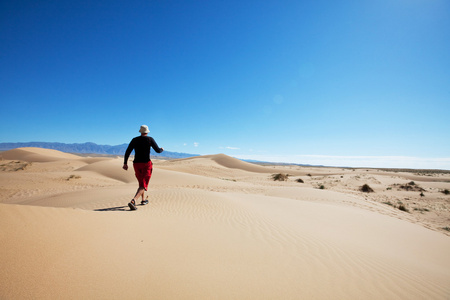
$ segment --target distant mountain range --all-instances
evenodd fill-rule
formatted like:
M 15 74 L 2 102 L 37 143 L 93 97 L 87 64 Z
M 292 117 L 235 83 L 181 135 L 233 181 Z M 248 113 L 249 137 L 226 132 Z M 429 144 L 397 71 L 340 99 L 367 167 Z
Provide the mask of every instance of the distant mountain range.
M 99 145 L 91 142 L 83 143 L 75 143 L 71 144 L 51 142 L 24 142 L 22 143 L 0 143 L 0 151 L 4 151 L 13 149 L 17 148 L 28 147 L 34 147 L 57 150 L 68 153 L 93 154 L 123 155 L 127 148 L 128 144 L 123 144 L 114 146 L 108 145 Z M 156 157 L 179 158 L 185 158 L 189 157 L 198 156 L 197 154 L 192 154 L 175 152 L 165 151 L 163 153 L 159 154 L 152 150 L 151 155 Z

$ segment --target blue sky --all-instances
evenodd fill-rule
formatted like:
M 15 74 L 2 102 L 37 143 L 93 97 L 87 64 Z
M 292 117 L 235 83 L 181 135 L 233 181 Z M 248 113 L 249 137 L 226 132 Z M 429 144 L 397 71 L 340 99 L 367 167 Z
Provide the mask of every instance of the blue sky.
M 140 124 L 147 124 L 159 145 L 170 151 L 204 154 L 224 153 L 236 157 L 302 163 L 322 163 L 329 165 L 450 168 L 450 2 L 446 0 L 308 1 L 173 1 L 169 0 L 125 1 L 18 1 L 0 1 L 0 142 L 42 141 L 72 143 L 91 142 L 114 145 L 127 143 L 137 134 Z

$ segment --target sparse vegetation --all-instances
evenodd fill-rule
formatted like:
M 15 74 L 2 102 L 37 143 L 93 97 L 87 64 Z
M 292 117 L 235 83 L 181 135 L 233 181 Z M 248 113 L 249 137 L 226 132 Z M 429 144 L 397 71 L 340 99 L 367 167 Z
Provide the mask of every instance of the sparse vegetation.
M 444 193 L 442 194 L 449 195 L 450 193 L 450 191 L 447 189 L 444 190 L 440 192 Z
M 274 181 L 287 181 L 289 176 L 289 174 L 279 173 L 277 174 L 273 174 L 272 177 Z
M 428 212 L 431 211 L 427 208 L 414 208 L 414 211 L 424 212 Z
M 320 184 L 319 189 L 325 189 L 325 186 L 323 185 L 321 185 Z
M 425 196 L 423 192 L 421 192 L 420 195 L 422 197 L 424 197 Z
M 1 164 L 0 165 L 0 171 L 12 172 L 24 170 L 29 166 L 33 164 L 31 162 L 19 161 L 9 161 Z
M 424 192 L 425 190 L 419 186 L 414 183 L 416 182 L 412 181 L 406 184 L 394 184 L 393 186 L 398 188 L 398 190 L 413 191 Z
M 379 168 L 378 170 L 389 172 L 393 172 L 398 173 L 396 172 L 414 173 L 415 175 L 419 175 L 423 176 L 424 175 L 443 174 L 450 174 L 450 170 L 446 170 L 426 169 L 399 169 Z
M 221 178 L 219 179 L 227 181 L 237 182 L 237 180 L 235 179 Z
M 79 179 L 82 177 L 78 175 L 70 175 L 67 179 L 68 181 L 72 179 Z
M 368 184 L 364 184 L 364 185 L 360 187 L 360 191 L 368 193 L 374 192 L 374 191 Z
M 409 214 L 409 209 L 400 201 L 398 201 L 398 205 L 395 205 L 389 201 L 385 202 L 382 202 L 382 203 L 393 207 L 405 212 L 408 212 Z M 422 209 L 414 209 L 417 210 L 422 211 Z M 423 209 L 423 211 L 428 211 L 427 209 Z
M 398 209 L 402 211 L 409 212 L 409 211 L 404 204 L 400 204 L 398 207 Z
M 304 181 L 300 178 L 296 180 L 298 183 L 304 183 Z
M 448 231 L 450 231 L 450 227 L 446 226 L 447 227 L 443 227 L 442 229 Z

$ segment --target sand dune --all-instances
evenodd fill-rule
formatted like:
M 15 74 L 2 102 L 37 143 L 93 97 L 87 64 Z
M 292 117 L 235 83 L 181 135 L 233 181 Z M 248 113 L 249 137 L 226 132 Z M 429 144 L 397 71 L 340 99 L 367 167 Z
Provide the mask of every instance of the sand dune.
M 1 153 L 1 158 L 9 160 L 21 160 L 31 162 L 48 162 L 65 160 L 78 159 L 79 157 L 75 155 L 58 151 L 56 150 L 29 147 L 27 148 L 20 148 L 7 151 Z
M 228 156 L 223 154 L 220 154 L 216 155 L 202 156 L 206 159 L 209 159 L 214 162 L 226 168 L 245 170 L 245 171 L 254 172 L 271 173 L 272 171 L 267 168 L 250 163 L 245 162 Z
M 408 183 L 411 174 L 391 173 L 374 170 L 353 170 L 256 166 L 221 154 L 174 161 L 154 161 L 155 167 L 149 192 L 151 203 L 133 212 L 128 211 L 127 203 L 137 188 L 132 170 L 123 171 L 121 158 L 88 158 L 42 149 L 25 148 L 2 152 L 0 177 L 0 299 L 310 299 L 450 299 L 450 235 L 443 227 L 449 226 L 448 196 L 440 191 L 450 187 L 448 174 L 414 175 L 415 184 L 425 190 L 426 197 L 419 196 L 417 192 L 397 190 L 395 183 Z M 275 170 L 293 175 L 288 182 L 274 182 L 270 176 Z M 376 189 L 374 193 L 368 194 L 357 191 L 364 181 Z M 410 210 L 409 214 L 395 207 L 400 199 Z M 305 183 L 295 182 L 300 177 Z M 414 207 L 430 209 L 420 211 Z
M 117 167 L 123 163 L 123 159 L 119 158 L 117 159 L 112 159 L 93 162 L 76 170 L 77 171 L 89 171 L 97 173 L 102 176 L 120 181 L 126 183 L 131 183 L 136 181 L 133 171 L 128 172 L 124 172 Z

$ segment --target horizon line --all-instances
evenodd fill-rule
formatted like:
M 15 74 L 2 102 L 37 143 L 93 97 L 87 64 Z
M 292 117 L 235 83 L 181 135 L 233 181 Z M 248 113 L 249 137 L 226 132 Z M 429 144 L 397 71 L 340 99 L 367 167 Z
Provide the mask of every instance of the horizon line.
M 335 155 L 309 154 L 287 155 L 272 155 L 250 154 L 240 154 L 236 155 L 230 154 L 225 155 L 244 160 L 249 160 L 259 162 L 286 164 L 292 164 L 325 167 L 358 168 L 375 168 L 398 169 L 444 170 L 450 170 L 450 157 L 422 157 L 399 155 Z M 116 145 L 98 144 L 93 142 L 75 143 L 49 142 L 0 142 L 0 144 L 16 144 L 39 143 L 54 143 L 70 145 L 71 144 L 94 144 L 100 146 L 121 146 L 127 143 Z M 194 156 L 211 155 L 207 154 L 182 153 Z M 169 152 L 181 153 L 181 152 L 165 150 Z

